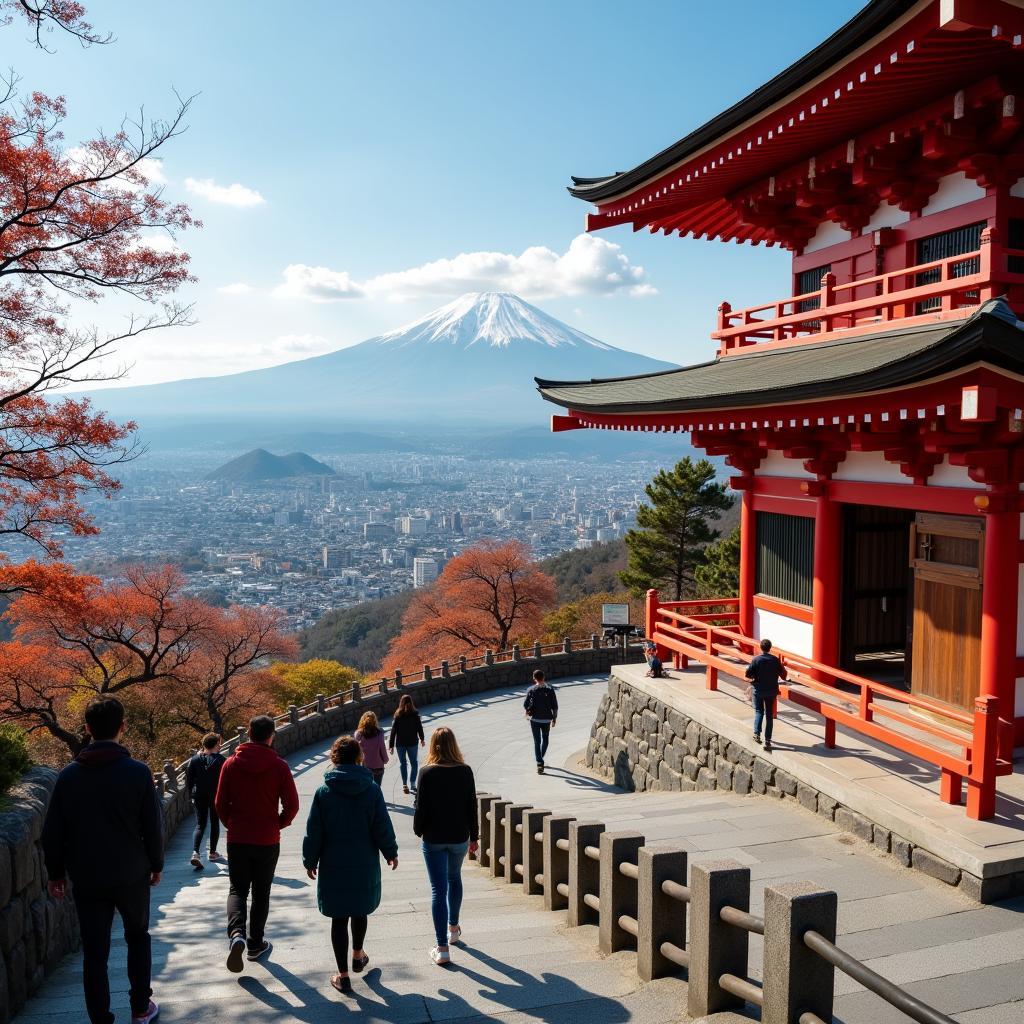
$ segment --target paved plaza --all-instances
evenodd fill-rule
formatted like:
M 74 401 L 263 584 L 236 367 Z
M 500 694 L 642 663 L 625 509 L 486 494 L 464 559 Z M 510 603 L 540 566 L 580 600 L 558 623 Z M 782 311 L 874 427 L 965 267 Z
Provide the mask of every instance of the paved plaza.
M 166 873 L 154 899 L 154 990 L 166 1024 L 235 1020 L 310 1024 L 347 1019 L 404 1024 L 438 1021 L 571 1024 L 685 1021 L 685 982 L 675 978 L 639 985 L 631 952 L 600 957 L 593 926 L 567 931 L 564 913 L 545 912 L 540 901 L 468 864 L 463 919 L 467 946 L 456 950 L 452 967 L 438 968 L 426 956 L 432 940 L 426 875 L 411 828 L 411 798 L 402 795 L 397 765 L 389 767 L 384 783 L 400 842 L 400 868 L 384 875 L 384 901 L 370 923 L 366 947 L 372 963 L 347 998 L 332 991 L 326 982 L 333 969 L 328 922 L 317 913 L 313 885 L 307 880 L 298 855 L 307 805 L 325 770 L 326 747 L 317 747 L 291 758 L 304 808 L 284 837 L 267 936 L 275 943 L 271 959 L 236 976 L 225 971 L 224 905 L 228 883 L 223 866 L 196 873 L 188 866 L 190 828 L 184 824 L 170 843 Z M 963 1024 L 1021 1024 L 1024 1012 L 1024 898 L 982 908 L 946 886 L 903 868 L 799 806 L 728 794 L 624 794 L 578 765 L 606 680 L 594 677 L 557 682 L 561 711 L 544 777 L 534 774 L 531 735 L 522 715 L 520 691 L 500 691 L 423 710 L 427 729 L 442 722 L 455 730 L 483 792 L 643 833 L 650 842 L 684 845 L 693 861 L 732 857 L 752 868 L 752 911 L 760 913 L 764 883 L 807 879 L 839 892 L 839 945 Z M 68 958 L 17 1019 L 21 1024 L 80 1024 L 84 1020 L 78 958 Z M 835 1018 L 845 1024 L 893 1024 L 908 1020 L 839 975 Z M 111 977 L 119 1021 L 129 1019 L 122 942 L 115 941 Z M 762 950 L 756 935 L 751 944 L 752 975 L 757 976 Z

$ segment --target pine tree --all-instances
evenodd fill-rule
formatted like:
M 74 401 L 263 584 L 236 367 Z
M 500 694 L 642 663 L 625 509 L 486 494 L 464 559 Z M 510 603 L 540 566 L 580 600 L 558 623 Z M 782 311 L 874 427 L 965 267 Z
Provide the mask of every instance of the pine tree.
M 706 458 L 696 462 L 687 456 L 671 470 L 660 470 L 645 490 L 650 503 L 637 509 L 637 529 L 628 531 L 626 538 L 629 555 L 628 567 L 619 577 L 632 592 L 641 593 L 651 588 L 660 589 L 668 600 L 680 600 L 694 592 L 694 570 L 702 562 L 705 547 L 718 538 L 720 532 L 711 526 L 732 503 L 724 484 L 715 483 L 715 468 Z
M 740 532 L 738 526 L 727 536 L 707 546 L 702 563 L 695 568 L 694 576 L 697 598 L 725 597 L 734 597 L 738 595 L 739 584 Z

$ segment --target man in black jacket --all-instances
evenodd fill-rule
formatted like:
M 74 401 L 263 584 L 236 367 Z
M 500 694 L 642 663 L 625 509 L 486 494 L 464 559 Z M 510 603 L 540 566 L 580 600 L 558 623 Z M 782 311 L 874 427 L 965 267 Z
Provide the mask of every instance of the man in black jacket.
M 535 670 L 533 674 L 534 683 L 527 692 L 524 702 L 526 716 L 530 721 L 534 741 L 537 773 L 542 775 L 545 769 L 544 756 L 548 748 L 550 729 L 556 725 L 558 709 L 557 697 L 554 690 L 547 682 L 543 671 Z
M 226 760 L 220 752 L 221 738 L 217 733 L 209 733 L 202 739 L 202 748 L 189 760 L 186 770 L 186 784 L 192 800 L 196 818 L 196 824 L 193 834 L 193 851 L 190 862 L 194 869 L 198 871 L 204 868 L 199 852 L 202 839 L 209 819 L 210 835 L 208 855 L 211 862 L 218 861 L 220 856 L 217 850 L 220 832 L 220 822 L 214 805 L 221 769 Z
M 52 795 L 41 835 L 50 895 L 63 900 L 69 877 L 78 915 L 83 949 L 83 985 L 90 1024 L 113 1024 L 115 1017 L 110 1010 L 110 992 L 107 968 L 114 911 L 121 915 L 126 943 L 132 1024 L 149 1024 L 160 1012 L 151 998 L 150 888 L 159 883 L 163 866 L 162 813 L 149 767 L 133 759 L 119 741 L 124 731 L 124 708 L 118 700 L 110 698 L 93 701 L 84 714 L 89 743 L 72 763 L 61 770 Z
M 779 680 L 787 679 L 787 670 L 779 658 L 771 653 L 772 643 L 767 639 L 762 639 L 760 643 L 761 654 L 752 659 L 745 672 L 745 677 L 751 680 L 753 691 L 753 702 L 755 713 L 753 738 L 756 743 L 761 743 L 761 734 L 762 722 L 765 727 L 764 749 L 768 752 L 773 751 L 771 743 L 776 700 L 779 693 Z

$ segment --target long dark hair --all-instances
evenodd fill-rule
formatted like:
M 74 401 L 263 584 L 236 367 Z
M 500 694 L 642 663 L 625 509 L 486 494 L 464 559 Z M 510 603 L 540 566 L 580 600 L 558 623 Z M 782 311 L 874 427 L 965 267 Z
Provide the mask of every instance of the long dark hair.
M 395 712 L 393 718 L 398 718 L 407 715 L 413 715 L 417 714 L 417 710 L 411 696 L 405 693 L 400 699 L 398 707 Z

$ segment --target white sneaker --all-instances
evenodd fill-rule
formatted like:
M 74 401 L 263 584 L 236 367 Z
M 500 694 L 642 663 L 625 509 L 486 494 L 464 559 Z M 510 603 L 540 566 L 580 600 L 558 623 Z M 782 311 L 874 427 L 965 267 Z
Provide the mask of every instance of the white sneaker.
M 451 960 L 449 951 L 442 950 L 438 947 L 433 947 L 430 951 L 430 956 L 433 962 L 438 965 L 445 965 L 450 964 Z
M 463 941 L 463 929 L 458 924 L 453 926 L 449 926 L 449 933 L 450 943 L 458 943 Z

